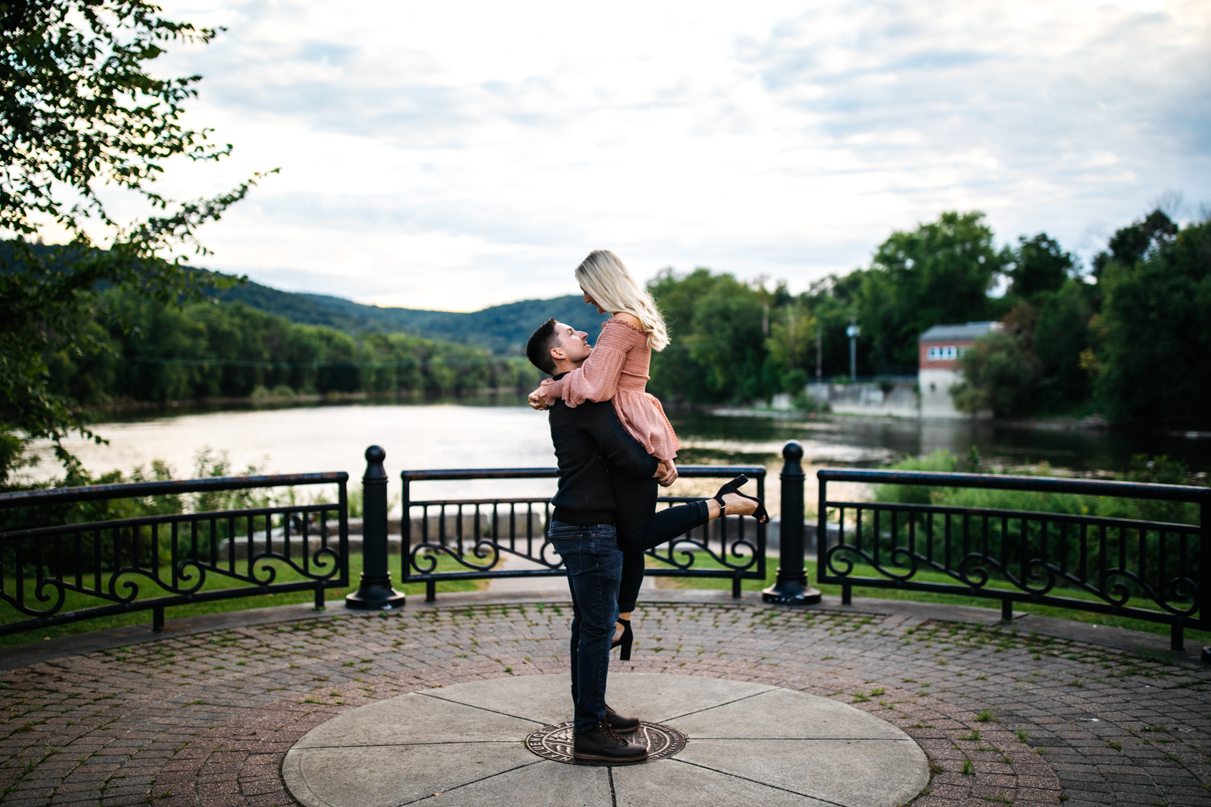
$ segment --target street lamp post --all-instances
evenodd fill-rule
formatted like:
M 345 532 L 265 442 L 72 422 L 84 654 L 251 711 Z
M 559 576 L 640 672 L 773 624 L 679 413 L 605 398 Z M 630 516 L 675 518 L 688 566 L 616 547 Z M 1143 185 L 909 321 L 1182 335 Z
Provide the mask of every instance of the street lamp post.
M 850 340 L 850 375 L 851 383 L 855 382 L 857 378 L 856 371 L 856 340 L 860 332 L 860 328 L 855 324 L 852 324 L 847 328 L 846 333 Z M 854 323 L 853 318 L 850 323 Z

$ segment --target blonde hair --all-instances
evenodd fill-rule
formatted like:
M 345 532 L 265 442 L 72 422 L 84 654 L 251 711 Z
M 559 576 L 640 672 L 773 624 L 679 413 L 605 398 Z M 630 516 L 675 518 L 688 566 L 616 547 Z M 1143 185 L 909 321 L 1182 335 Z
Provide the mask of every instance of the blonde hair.
M 648 346 L 655 351 L 661 351 L 670 342 L 664 321 L 649 291 L 634 280 L 620 259 L 609 250 L 595 250 L 589 254 L 575 271 L 575 276 L 581 288 L 602 308 L 614 314 L 622 312 L 633 315 L 640 321 L 642 329 L 647 335 Z

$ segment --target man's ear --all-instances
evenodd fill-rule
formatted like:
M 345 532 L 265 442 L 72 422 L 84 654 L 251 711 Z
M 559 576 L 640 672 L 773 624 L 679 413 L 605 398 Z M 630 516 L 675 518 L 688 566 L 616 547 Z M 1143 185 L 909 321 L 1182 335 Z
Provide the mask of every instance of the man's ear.
M 560 347 L 552 348 L 549 351 L 552 358 L 556 361 L 561 361 L 566 358 L 566 356 L 561 346 Z

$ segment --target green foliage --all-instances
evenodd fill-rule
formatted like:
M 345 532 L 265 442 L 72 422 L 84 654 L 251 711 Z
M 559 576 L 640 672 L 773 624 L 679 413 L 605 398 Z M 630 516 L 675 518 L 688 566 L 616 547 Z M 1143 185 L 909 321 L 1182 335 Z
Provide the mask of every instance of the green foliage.
M 892 535 L 886 518 L 877 537 L 882 551 L 890 553 L 895 546 L 904 544 L 912 521 L 917 552 L 928 554 L 932 546 L 932 559 L 957 564 L 967 553 L 977 551 L 1007 564 L 1017 576 L 1025 578 L 1032 574 L 1026 560 L 1043 557 L 1080 575 L 1082 569 L 1094 576 L 1104 565 L 1134 567 L 1154 589 L 1170 584 L 1159 576 L 1161 568 L 1178 569 L 1190 556 L 1175 539 L 1164 542 L 1156 529 L 1142 535 L 1138 529 L 1108 529 L 1099 540 L 1077 541 L 1074 530 L 1051 521 L 1008 516 L 981 520 L 984 526 L 978 529 L 979 518 L 952 520 L 948 525 L 944 516 L 917 513 L 901 516 L 897 535 Z M 881 485 L 875 489 L 875 501 L 894 503 L 930 504 L 967 510 L 987 510 L 1028 513 L 1044 513 L 1198 525 L 1199 513 L 1197 504 L 1090 495 L 983 488 L 957 488 Z M 1181 463 L 1166 458 L 1137 456 L 1125 478 L 1129 481 L 1177 484 L 1204 484 Z M 890 467 L 900 470 L 950 471 L 958 469 L 957 460 L 946 452 L 935 452 L 925 457 L 909 459 Z M 1025 475 L 1054 476 L 1051 468 L 1043 463 Z M 868 523 L 862 540 L 869 546 L 877 538 Z M 1143 593 L 1135 582 L 1123 581 L 1136 594 Z M 994 583 L 1002 573 L 989 568 Z M 1179 599 L 1188 592 L 1178 591 L 1169 595 Z
M 538 385 L 539 374 L 523 360 L 490 357 L 475 348 L 400 334 L 367 333 L 360 341 L 331 328 L 294 324 L 283 318 L 235 304 L 200 304 L 178 307 L 154 301 L 128 291 L 110 290 L 101 295 L 104 312 L 86 326 L 100 329 L 108 350 L 98 355 L 74 359 L 66 354 L 57 358 L 50 385 L 52 392 L 88 403 L 103 403 L 115 399 L 160 402 L 218 397 L 250 397 L 261 399 L 307 394 L 377 393 L 454 394 L 473 389 Z
M 1099 286 L 1104 287 L 1105 301 L 1097 328 L 1102 337 L 1097 359 L 1096 398 L 1111 419 L 1159 419 L 1211 423 L 1211 374 L 1206 371 L 1211 341 L 1211 220 L 1184 228 L 1170 239 L 1164 230 L 1142 259 L 1127 264 L 1115 258 L 1104 265 Z M 1139 252 L 1139 244 L 1130 244 L 1131 255 Z
M 1131 266 L 1162 246 L 1172 241 L 1178 232 L 1178 227 L 1162 210 L 1156 209 L 1141 219 L 1116 231 L 1108 243 L 1109 251 L 1100 253 L 1094 258 L 1093 265 L 1095 276 L 1099 276 L 1111 262 L 1124 266 Z
M 1057 291 L 1073 274 L 1076 265 L 1073 257 L 1062 249 L 1057 242 L 1042 232 L 1029 239 L 1021 235 L 1018 246 L 1012 251 L 1011 262 L 1007 272 L 1012 281 L 1009 294 L 1017 298 L 1029 299 L 1043 293 Z
M 802 390 L 810 379 L 807 368 L 813 364 L 817 325 L 815 319 L 800 300 L 793 300 L 775 311 L 769 324 L 769 335 L 765 342 L 769 365 L 781 378 L 781 390 L 793 394 Z
M 269 506 L 275 499 L 266 491 L 236 490 L 179 495 L 175 494 L 78 502 L 70 505 L 45 505 L 0 510 L 0 532 L 58 525 L 112 521 L 166 515 Z M 114 531 L 84 531 L 75 538 L 79 543 L 58 562 L 70 564 L 63 573 L 68 575 L 72 563 L 98 564 L 103 570 L 112 570 L 116 566 L 134 566 L 139 558 L 146 564 L 157 550 L 162 559 L 171 555 L 171 533 L 165 529 L 155 533 L 148 527 L 125 527 Z M 137 467 L 128 475 L 115 471 L 94 477 L 77 467 L 70 467 L 65 478 L 41 484 L 39 488 L 103 485 L 173 480 L 175 476 L 174 468 L 157 459 L 149 468 Z M 215 478 L 233 475 L 226 454 L 216 455 L 206 446 L 195 455 L 192 478 Z M 200 522 L 197 537 L 200 551 L 208 552 L 212 543 L 228 537 L 226 523 L 219 522 L 213 535 L 209 522 Z M 9 544 L 4 548 L 6 568 L 13 568 L 15 545 Z M 255 467 L 250 466 L 241 473 L 248 475 L 259 473 Z M 264 528 L 264 519 L 254 520 L 254 528 Z
M 654 354 L 649 388 L 654 394 L 691 402 L 744 401 L 767 397 L 778 389 L 778 374 L 769 358 L 763 324 L 768 293 L 759 287 L 741 282 L 729 274 L 713 275 L 706 269 L 698 269 L 689 275 L 678 276 L 669 271 L 661 273 L 649 286 L 666 319 L 674 342 L 662 352 Z M 784 358 L 793 361 L 796 354 L 790 349 L 801 342 L 798 333 L 790 340 L 788 324 L 782 341 L 789 347 Z M 770 313 L 771 324 L 781 317 L 791 298 L 783 292 L 780 306 L 775 305 Z
M 598 325 L 610 316 L 585 305 L 580 295 L 570 295 L 544 300 L 529 300 L 495 306 L 469 313 L 381 307 L 360 304 L 330 296 L 279 291 L 253 282 L 214 291 L 213 297 L 222 302 L 240 302 L 251 308 L 280 316 L 299 324 L 326 326 L 357 337 L 373 333 L 406 333 L 432 339 L 469 345 L 500 355 L 522 355 L 525 342 L 536 327 L 550 316 L 593 333 Z
M 1010 417 L 1021 414 L 1034 390 L 1039 372 L 1037 361 L 1025 345 L 1022 338 L 995 331 L 975 340 L 974 346 L 957 360 L 964 380 L 951 388 L 950 392 L 959 411 L 975 414 L 990 407 L 998 417 Z
M 1198 505 L 1188 503 L 1080 495 L 977 488 L 948 488 L 902 485 L 877 485 L 874 492 L 875 501 L 894 503 L 930 504 L 960 507 L 973 507 L 1179 523 L 1198 524 Z M 1155 457 L 1136 455 L 1132 460 L 1123 481 L 1164 484 L 1202 485 L 1206 482 L 1195 476 L 1185 464 L 1163 455 Z M 938 450 L 927 455 L 907 458 L 887 467 L 893 470 L 941 472 L 972 471 L 991 472 L 979 464 L 977 452 L 974 463 L 962 468 L 957 457 L 945 450 Z M 1051 467 L 1045 462 L 1030 470 L 1015 470 L 1014 474 L 1047 477 L 1055 475 Z
M 1092 349 L 1093 337 L 1089 325 L 1094 309 L 1094 288 L 1078 280 L 1072 279 L 1064 283 L 1055 293 L 1041 295 L 1041 304 L 1031 342 L 1035 356 L 1038 360 L 1040 377 L 1033 403 L 1034 407 L 1053 410 L 1071 406 L 1088 400 L 1091 393 L 1091 376 L 1081 363 L 1081 356 Z
M 995 307 L 987 294 L 1007 259 L 993 248 L 993 234 L 979 212 L 964 213 L 946 212 L 935 222 L 920 225 L 913 231 L 896 231 L 876 250 L 870 270 L 864 274 L 857 298 L 859 323 L 862 329 L 859 345 L 868 344 L 875 367 L 917 368 L 917 338 L 932 325 L 986 320 Z
M 830 411 L 830 406 L 826 401 L 823 405 L 813 397 L 807 394 L 804 390 L 800 389 L 791 399 L 791 403 L 794 408 L 799 411 L 806 414 L 811 414 L 822 411 L 826 412 Z
M 167 214 L 134 224 L 140 238 L 177 237 L 175 229 L 198 215 L 206 202 L 175 205 L 152 188 L 166 158 L 187 154 L 193 161 L 219 159 L 231 151 L 209 142 L 207 131 L 183 127 L 184 102 L 194 97 L 200 76 L 164 79 L 151 74 L 149 64 L 170 44 L 208 43 L 218 32 L 158 17 L 159 8 L 141 0 L 41 0 L 0 5 L 0 35 L 4 43 L 2 117 L 0 159 L 5 167 L 0 229 L 30 235 L 38 233 L 38 220 L 52 219 L 74 233 L 81 232 L 81 218 L 93 217 L 119 230 L 95 192 L 100 184 L 128 189 Z
M 932 494 L 939 488 L 927 486 L 901 485 L 877 485 L 874 492 L 876 501 L 907 504 L 933 504 Z M 923 456 L 914 458 L 907 458 L 889 467 L 896 470 L 919 471 L 941 473 L 952 473 L 958 471 L 958 459 L 947 450 L 939 450 Z
M 196 275 L 162 256 L 185 247 L 205 253 L 194 233 L 245 196 L 260 175 L 215 198 L 177 202 L 163 195 L 155 185 L 169 157 L 184 156 L 195 162 L 220 160 L 231 150 L 208 142 L 208 132 L 183 126 L 184 102 L 195 96 L 198 77 L 166 78 L 151 74 L 150 65 L 171 44 L 209 43 L 216 31 L 160 18 L 159 8 L 141 0 L 42 0 L 0 5 L 0 39 L 4 54 L 0 67 L 0 209 L 0 233 L 32 238 L 48 221 L 69 235 L 70 246 L 49 250 L 18 240 L 0 252 L 0 484 L 4 486 L 20 457 L 23 440 L 50 438 L 61 461 L 73 462 L 59 441 L 73 430 L 91 437 L 72 391 L 53 391 L 50 379 L 58 362 L 102 354 L 108 344 L 96 328 L 82 325 L 96 319 L 99 287 L 128 288 L 147 298 L 169 303 L 200 296 Z M 100 196 L 102 188 L 124 190 L 151 215 L 120 221 L 112 216 Z M 94 248 L 94 235 L 108 241 L 107 249 Z

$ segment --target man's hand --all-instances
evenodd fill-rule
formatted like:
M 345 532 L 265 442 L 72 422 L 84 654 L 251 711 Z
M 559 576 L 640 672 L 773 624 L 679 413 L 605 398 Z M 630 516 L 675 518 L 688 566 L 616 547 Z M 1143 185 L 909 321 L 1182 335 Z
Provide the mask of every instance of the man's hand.
M 670 460 L 664 460 L 662 459 L 653 477 L 657 479 L 659 485 L 665 487 L 669 487 L 675 482 L 678 477 L 677 469 L 674 463 Z

